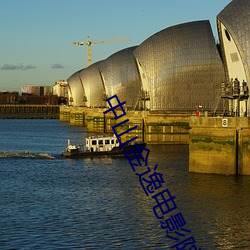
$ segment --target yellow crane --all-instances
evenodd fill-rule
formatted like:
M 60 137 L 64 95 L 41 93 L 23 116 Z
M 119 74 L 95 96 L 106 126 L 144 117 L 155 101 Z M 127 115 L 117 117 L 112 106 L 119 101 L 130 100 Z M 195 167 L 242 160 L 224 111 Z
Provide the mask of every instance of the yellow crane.
M 92 43 L 93 44 L 99 44 L 109 42 L 125 42 L 130 40 L 126 38 L 114 40 L 105 40 L 95 41 L 91 41 L 89 34 L 88 36 L 88 40 L 85 42 L 75 42 L 74 40 L 73 45 L 78 45 L 82 46 L 83 45 L 87 45 L 88 49 L 88 65 L 89 67 L 92 63 L 91 48 Z

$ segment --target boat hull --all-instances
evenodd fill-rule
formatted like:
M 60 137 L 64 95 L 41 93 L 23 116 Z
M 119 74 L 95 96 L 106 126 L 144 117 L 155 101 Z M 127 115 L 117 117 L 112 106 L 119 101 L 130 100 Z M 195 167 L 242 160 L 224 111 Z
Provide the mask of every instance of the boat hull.
M 69 152 L 67 151 L 62 153 L 62 156 L 66 158 L 76 159 L 79 158 L 85 158 L 104 157 L 125 157 L 125 155 L 123 151 L 124 150 L 127 152 L 129 152 L 133 147 L 135 150 L 136 146 L 135 144 L 129 144 L 131 145 L 127 145 L 120 147 L 115 147 L 110 151 L 99 151 L 95 152 L 87 151 L 77 151 Z M 138 142 L 137 144 L 144 148 L 145 148 L 146 144 L 145 142 Z M 142 151 L 143 149 L 139 150 Z

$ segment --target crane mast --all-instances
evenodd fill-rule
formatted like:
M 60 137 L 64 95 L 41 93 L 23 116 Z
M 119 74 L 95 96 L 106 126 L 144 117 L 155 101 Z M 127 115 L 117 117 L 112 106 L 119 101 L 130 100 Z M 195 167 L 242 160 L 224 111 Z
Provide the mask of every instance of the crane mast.
M 89 34 L 88 36 L 88 40 L 84 42 L 78 42 L 74 41 L 73 44 L 73 45 L 77 45 L 81 46 L 83 45 L 87 45 L 88 53 L 88 65 L 89 67 L 92 63 L 92 53 L 91 48 L 92 44 L 99 44 L 109 42 L 125 42 L 130 40 L 126 38 L 113 40 L 103 40 L 95 41 L 91 41 Z

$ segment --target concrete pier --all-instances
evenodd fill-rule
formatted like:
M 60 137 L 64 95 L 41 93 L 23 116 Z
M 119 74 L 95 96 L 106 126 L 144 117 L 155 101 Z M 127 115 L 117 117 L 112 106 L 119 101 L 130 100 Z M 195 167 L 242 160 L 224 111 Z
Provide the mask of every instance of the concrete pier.
M 126 141 L 138 135 L 138 140 L 143 140 L 149 144 L 189 144 L 189 172 L 222 174 L 245 175 L 250 175 L 250 118 L 246 117 L 196 117 L 195 114 L 173 114 L 155 113 L 148 111 L 126 111 L 126 115 L 116 121 L 113 112 L 102 114 L 106 109 L 60 106 L 60 120 L 68 122 L 72 125 L 77 126 L 85 126 L 88 132 L 113 133 L 112 127 L 128 118 L 129 122 L 116 128 L 118 134 L 123 132 L 132 127 L 138 126 L 138 128 L 129 132 L 122 137 L 122 141 Z M 117 114 L 121 114 L 120 110 Z
M 244 175 L 250 175 L 250 117 L 224 117 L 226 118 L 218 117 L 190 117 L 190 127 L 191 127 L 189 135 L 189 172 L 225 174 Z
M 70 114 L 71 108 L 68 106 L 60 106 L 59 117 L 60 121 L 65 122 L 70 122 Z
M 189 140 L 189 115 L 173 115 L 152 113 L 148 111 L 126 111 L 126 115 L 116 121 L 113 112 L 107 113 L 104 117 L 103 113 L 106 109 L 76 107 L 60 106 L 60 120 L 68 122 L 74 126 L 86 126 L 88 132 L 113 133 L 112 127 L 124 120 L 129 119 L 129 122 L 117 128 L 117 134 L 121 133 L 134 126 L 138 126 L 138 128 L 129 132 L 124 138 L 126 140 L 133 138 L 134 136 L 138 136 L 138 140 L 143 140 L 150 144 L 188 144 Z

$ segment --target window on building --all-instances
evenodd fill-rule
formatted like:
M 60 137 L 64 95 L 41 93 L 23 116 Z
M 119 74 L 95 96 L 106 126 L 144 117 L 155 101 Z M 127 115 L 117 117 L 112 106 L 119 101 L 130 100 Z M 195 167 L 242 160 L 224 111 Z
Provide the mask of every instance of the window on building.
M 230 40 L 231 42 L 231 38 L 230 35 L 226 29 L 225 30 L 225 34 L 229 42 Z

